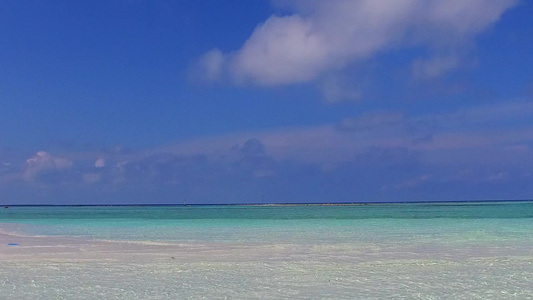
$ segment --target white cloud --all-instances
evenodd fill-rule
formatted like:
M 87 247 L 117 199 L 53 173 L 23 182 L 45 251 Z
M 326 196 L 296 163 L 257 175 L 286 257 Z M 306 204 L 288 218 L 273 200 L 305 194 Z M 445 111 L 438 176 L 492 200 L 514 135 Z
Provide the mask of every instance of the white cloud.
M 101 168 L 106 166 L 106 162 L 104 158 L 99 158 L 95 161 L 94 166 L 97 168 Z
M 516 0 L 371 0 L 331 0 L 327 1 L 284 1 L 283 6 L 292 10 L 292 14 L 283 16 L 273 15 L 257 27 L 238 51 L 224 54 L 218 50 L 211 50 L 200 59 L 200 66 L 206 79 L 213 80 L 228 73 L 236 83 L 249 83 L 266 86 L 282 85 L 313 81 L 327 72 L 334 72 L 342 69 L 353 63 L 367 59 L 381 52 L 402 47 L 425 47 L 437 53 L 457 53 L 452 51 L 469 42 L 476 35 L 498 20 L 505 11 L 516 4 Z M 459 66 L 461 60 L 452 54 L 417 61 L 415 65 L 417 75 L 436 76 Z
M 232 60 L 232 70 L 238 81 L 250 80 L 261 85 L 277 85 L 287 83 L 305 82 L 314 79 L 321 71 L 326 69 L 330 59 L 327 46 L 322 35 L 314 31 L 312 21 L 303 18 L 298 15 L 284 17 L 272 16 L 263 24 L 257 27 L 251 36 Z
M 72 167 L 73 163 L 71 160 L 64 158 L 52 156 L 50 153 L 43 151 L 39 151 L 32 157 L 26 160 L 25 168 L 23 174 L 23 178 L 27 180 L 31 180 L 40 172 L 44 170 L 55 170 L 66 169 Z

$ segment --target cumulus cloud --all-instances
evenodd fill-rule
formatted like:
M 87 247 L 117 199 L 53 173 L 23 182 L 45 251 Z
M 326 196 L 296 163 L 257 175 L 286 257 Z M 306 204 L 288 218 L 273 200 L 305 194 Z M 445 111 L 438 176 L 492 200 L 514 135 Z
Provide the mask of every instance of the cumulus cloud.
M 236 52 L 224 53 L 217 49 L 210 51 L 200 59 L 199 68 L 203 73 L 205 79 L 214 80 L 227 73 L 237 83 L 249 83 L 265 86 L 272 86 L 314 81 L 327 72 L 335 72 L 357 62 L 365 60 L 388 50 L 409 47 L 425 47 L 434 57 L 417 58 L 412 69 L 417 77 L 434 77 L 458 67 L 461 62 L 458 49 L 499 19 L 505 11 L 516 4 L 517 0 L 451 0 L 447 1 L 433 0 L 358 0 L 300 1 L 283 1 L 283 6 L 292 12 L 287 15 L 273 15 L 257 26 L 251 35 Z M 325 91 L 335 93 L 334 89 L 329 88 Z
M 47 170 L 58 170 L 70 168 L 73 164 L 72 160 L 64 158 L 54 156 L 47 152 L 43 151 L 39 151 L 32 157 L 26 160 L 23 176 L 23 178 L 27 180 L 31 180 L 40 172 Z
M 99 158 L 95 161 L 94 166 L 97 168 L 101 168 L 106 166 L 106 160 L 103 158 Z

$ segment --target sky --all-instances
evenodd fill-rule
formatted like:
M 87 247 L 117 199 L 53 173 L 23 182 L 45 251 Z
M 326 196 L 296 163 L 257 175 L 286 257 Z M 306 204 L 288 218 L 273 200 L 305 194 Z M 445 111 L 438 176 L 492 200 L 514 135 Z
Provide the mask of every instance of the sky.
M 346 0 L 166 1 L 130 0 L 60 1 L 4 0 L 0 4 L 0 204 L 180 204 L 281 203 L 502 200 L 533 199 L 533 0 Z

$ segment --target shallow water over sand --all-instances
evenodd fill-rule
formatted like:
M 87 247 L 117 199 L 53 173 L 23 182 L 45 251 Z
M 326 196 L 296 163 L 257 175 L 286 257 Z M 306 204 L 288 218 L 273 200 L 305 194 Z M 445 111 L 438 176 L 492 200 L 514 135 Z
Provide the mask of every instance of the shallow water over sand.
M 120 299 L 218 299 L 222 298 L 241 299 L 319 298 L 372 299 L 392 298 L 397 299 L 530 299 L 533 292 L 533 202 L 513 203 L 424 205 L 418 204 L 356 206 L 299 206 L 255 207 L 251 206 L 167 207 L 14 207 L 0 216 L 0 299 L 93 299 L 97 298 Z

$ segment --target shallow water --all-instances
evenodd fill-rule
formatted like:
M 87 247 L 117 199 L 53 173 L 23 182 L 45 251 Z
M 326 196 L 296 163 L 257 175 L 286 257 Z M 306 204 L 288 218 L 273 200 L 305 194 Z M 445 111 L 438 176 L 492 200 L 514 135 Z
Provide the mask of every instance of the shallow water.
M 68 255 L 30 255 L 23 258 L 5 256 L 0 262 L 0 298 L 83 299 L 105 298 L 116 299 L 197 299 L 201 298 L 262 299 L 296 298 L 395 299 L 531 299 L 533 292 L 533 202 L 505 203 L 394 204 L 345 206 L 211 206 L 63 207 L 12 207 L 0 213 L 0 228 L 17 236 L 47 236 L 48 241 L 56 237 L 74 237 L 85 242 L 81 252 Z M 128 241 L 128 248 L 115 246 Z M 105 241 L 104 245 L 90 246 L 98 241 Z

